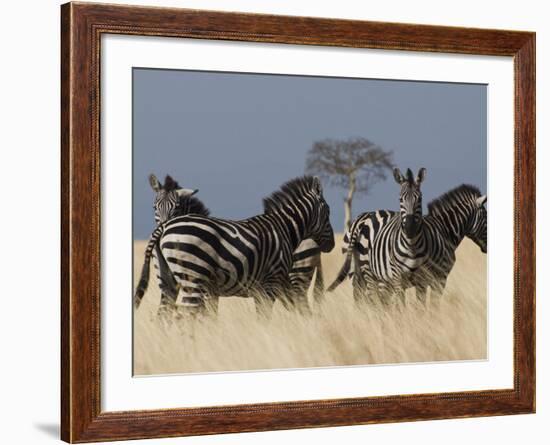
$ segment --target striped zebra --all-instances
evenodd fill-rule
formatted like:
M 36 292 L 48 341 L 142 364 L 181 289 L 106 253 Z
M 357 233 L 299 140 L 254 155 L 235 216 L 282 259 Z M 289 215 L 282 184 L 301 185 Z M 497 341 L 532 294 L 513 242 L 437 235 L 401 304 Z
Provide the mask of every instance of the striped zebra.
M 374 294 L 386 301 L 389 292 L 395 292 L 404 302 L 404 288 L 415 286 L 418 300 L 425 302 L 428 287 L 432 288 L 432 294 L 437 302 L 445 287 L 448 276 L 456 260 L 455 251 L 464 237 L 468 237 L 478 245 L 485 254 L 487 250 L 487 213 L 485 208 L 486 198 L 476 187 L 469 185 L 461 185 L 428 204 L 428 214 L 421 219 L 415 246 L 419 249 L 409 250 L 410 261 L 402 261 L 403 256 L 399 249 L 393 250 L 391 241 L 384 244 L 384 240 L 396 239 L 386 232 L 399 221 L 403 225 L 402 214 L 390 211 L 380 211 L 364 213 L 355 220 L 346 234 L 345 240 L 347 244 L 346 259 L 335 282 L 328 289 L 333 290 L 349 275 L 353 276 L 354 296 L 358 299 Z M 354 272 L 350 273 L 352 261 L 354 265 Z
M 309 308 L 307 300 L 307 292 L 314 278 L 315 278 L 313 289 L 313 302 L 320 303 L 324 296 L 324 280 L 321 259 L 321 250 L 319 246 L 313 239 L 309 238 L 301 242 L 293 254 L 293 261 L 292 268 L 290 272 L 290 279 L 292 291 L 289 304 L 291 306 L 297 306 L 301 312 L 307 312 Z
M 157 225 L 175 217 L 191 213 L 195 213 L 207 216 L 209 215 L 209 211 L 199 199 L 190 199 L 199 191 L 197 189 L 193 190 L 179 187 L 179 184 L 169 175 L 166 176 L 164 185 L 162 185 L 155 175 L 151 174 L 149 178 L 150 185 L 156 194 L 153 205 L 155 221 Z
M 157 226 L 153 232 L 146 247 L 140 280 L 136 289 L 134 303 L 137 309 L 140 304 L 148 286 L 150 271 L 150 260 L 153 259 L 161 294 L 161 309 L 171 305 L 177 299 L 177 284 L 160 250 L 158 240 L 164 231 L 164 223 L 172 218 L 188 214 L 196 214 L 208 216 L 210 212 L 202 202 L 194 196 L 198 190 L 180 188 L 178 183 L 170 176 L 166 176 L 164 186 L 155 175 L 151 174 L 149 178 L 149 183 L 156 194 L 153 207 L 155 221 Z
M 184 189 L 180 188 L 178 183 L 170 176 L 166 176 L 164 185 L 162 185 L 155 175 L 151 174 L 149 178 L 150 185 L 156 194 L 153 207 L 157 227 L 151 237 L 146 249 L 141 278 L 135 296 L 135 304 L 138 308 L 148 286 L 150 258 L 153 257 L 157 276 L 157 281 L 161 290 L 161 308 L 175 303 L 177 294 L 177 287 L 174 279 L 167 267 L 163 256 L 159 255 L 158 240 L 164 229 L 161 225 L 170 218 L 191 213 L 195 213 L 208 216 L 209 211 L 200 200 L 193 196 L 199 190 Z M 281 301 L 287 308 L 296 307 L 303 313 L 309 311 L 309 306 L 307 302 L 307 293 L 314 276 L 313 298 L 318 304 L 324 296 L 324 284 L 321 261 L 321 252 L 316 242 L 311 239 L 306 239 L 298 246 L 293 255 L 293 264 L 290 272 L 291 290 L 291 295 Z
M 393 172 L 395 181 L 400 185 L 399 205 L 400 211 L 392 215 L 388 212 L 376 212 L 374 217 L 359 231 L 367 244 L 368 259 L 366 263 L 362 263 L 360 258 L 355 251 L 354 296 L 356 300 L 363 299 L 366 291 L 369 298 L 371 294 L 377 295 L 382 302 L 388 302 L 390 295 L 395 294 L 404 302 L 405 298 L 405 288 L 410 287 L 412 274 L 422 266 L 426 259 L 425 251 L 426 241 L 421 230 L 422 226 L 422 202 L 421 183 L 425 180 L 426 168 L 421 168 L 415 178 L 411 170 L 407 169 L 405 177 L 397 167 Z
M 158 228 L 162 234 L 159 240 L 161 250 L 171 272 L 181 290 L 182 297 L 178 299 L 178 304 L 202 311 L 208 301 L 215 311 L 217 304 L 217 298 L 221 295 L 249 296 L 252 292 L 256 299 L 271 306 L 277 294 L 291 295 L 289 300 L 293 303 L 303 295 L 307 299 L 299 276 L 307 271 L 300 262 L 312 255 L 319 257 L 320 252 L 330 251 L 334 245 L 333 233 L 328 219 L 329 209 L 322 195 L 321 184 L 317 178 L 303 177 L 286 183 L 280 190 L 264 200 L 264 214 L 242 221 L 230 221 L 196 215 L 181 216 L 165 222 Z M 301 244 L 310 237 L 312 242 Z M 322 278 L 318 268 L 317 278 Z

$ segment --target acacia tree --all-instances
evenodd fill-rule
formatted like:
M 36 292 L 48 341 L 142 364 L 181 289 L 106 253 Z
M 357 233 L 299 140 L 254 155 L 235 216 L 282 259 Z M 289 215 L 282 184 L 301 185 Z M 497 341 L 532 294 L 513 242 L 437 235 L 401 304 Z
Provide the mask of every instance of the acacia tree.
M 339 140 L 327 139 L 315 142 L 308 153 L 306 161 L 306 173 L 318 175 L 329 184 L 347 189 L 347 194 L 344 199 L 345 215 L 344 228 L 347 229 L 351 223 L 353 198 L 356 193 L 367 193 L 374 183 L 386 179 L 386 173 L 393 168 L 393 156 L 392 152 L 387 151 L 365 138 L 358 137 L 345 140 Z

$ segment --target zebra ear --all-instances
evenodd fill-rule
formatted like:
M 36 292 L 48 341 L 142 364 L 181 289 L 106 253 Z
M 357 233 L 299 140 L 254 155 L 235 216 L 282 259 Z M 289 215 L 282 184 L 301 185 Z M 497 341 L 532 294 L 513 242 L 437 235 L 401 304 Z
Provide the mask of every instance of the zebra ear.
M 189 197 L 195 194 L 200 190 L 196 189 L 195 190 L 189 189 L 177 189 L 176 192 L 177 193 L 179 197 L 183 198 L 185 197 Z
M 416 181 L 417 185 L 419 185 L 424 181 L 426 174 L 426 168 L 420 168 L 420 169 L 417 175 Z
M 405 179 L 401 172 L 399 168 L 394 168 L 393 173 L 394 178 L 395 180 L 398 184 L 402 184 L 405 180 Z
M 150 174 L 149 177 L 149 182 L 153 190 L 158 193 L 162 188 L 162 186 L 155 175 L 154 174 Z
M 480 207 L 484 205 L 487 201 L 487 195 L 482 195 L 482 196 L 476 199 L 476 203 L 478 207 Z
M 178 184 L 170 175 L 166 175 L 165 179 L 164 188 L 166 191 L 170 191 L 174 190 L 179 189 L 179 185 Z

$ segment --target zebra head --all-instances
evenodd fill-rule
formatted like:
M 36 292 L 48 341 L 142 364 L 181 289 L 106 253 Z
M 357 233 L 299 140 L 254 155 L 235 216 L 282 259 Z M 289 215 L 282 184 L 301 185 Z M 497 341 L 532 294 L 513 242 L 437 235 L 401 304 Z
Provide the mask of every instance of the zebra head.
M 475 200 L 475 208 L 471 218 L 471 222 L 467 231 L 466 236 L 476 243 L 480 248 L 483 253 L 487 253 L 487 211 L 485 207 L 485 204 L 487 200 L 487 195 L 483 195 Z
M 322 188 L 319 178 L 311 176 L 296 178 L 282 185 L 280 190 L 275 192 L 269 197 L 264 198 L 264 213 L 276 216 L 292 233 L 292 237 L 299 242 L 294 248 L 302 241 L 306 239 L 311 239 L 316 242 L 322 252 L 330 252 L 334 247 L 334 233 L 329 219 L 330 209 L 323 196 Z
M 333 229 L 330 222 L 330 209 L 323 196 L 322 187 L 321 183 L 318 177 L 314 177 L 312 183 L 312 189 L 311 193 L 314 200 L 312 224 L 312 232 L 310 236 L 318 245 L 322 252 L 329 252 L 333 249 L 335 245 Z
M 177 182 L 172 179 L 169 175 L 166 176 L 164 185 L 162 185 L 155 175 L 151 174 L 149 177 L 149 181 L 152 188 L 156 194 L 153 204 L 155 221 L 157 225 L 186 212 L 182 212 L 182 207 L 188 198 L 192 197 L 199 190 L 195 190 L 180 188 Z
M 422 194 L 420 186 L 424 179 L 426 174 L 426 168 L 420 169 L 415 180 L 411 170 L 407 168 L 406 176 L 402 175 L 401 171 L 396 167 L 393 172 L 395 181 L 401 186 L 400 195 L 400 207 L 401 227 L 405 234 L 409 238 L 413 238 L 418 235 L 422 226 Z

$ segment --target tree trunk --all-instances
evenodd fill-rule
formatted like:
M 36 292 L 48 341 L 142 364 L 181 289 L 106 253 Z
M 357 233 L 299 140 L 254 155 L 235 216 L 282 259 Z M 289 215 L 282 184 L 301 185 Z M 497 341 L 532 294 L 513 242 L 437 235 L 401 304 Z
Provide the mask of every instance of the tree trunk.
M 356 190 L 356 183 L 355 172 L 352 172 L 349 176 L 349 186 L 348 193 L 344 201 L 345 209 L 345 213 L 344 230 L 347 231 L 351 223 L 352 213 L 352 202 L 354 194 Z

